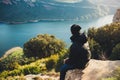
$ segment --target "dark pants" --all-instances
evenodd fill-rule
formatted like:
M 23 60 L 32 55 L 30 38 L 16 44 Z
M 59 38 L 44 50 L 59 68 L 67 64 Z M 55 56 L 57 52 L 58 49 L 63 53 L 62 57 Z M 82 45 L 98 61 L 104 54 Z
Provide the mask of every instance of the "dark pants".
M 75 68 L 71 65 L 65 64 L 61 67 L 60 72 L 60 80 L 65 80 L 65 76 L 67 71 L 70 70 L 74 69 Z

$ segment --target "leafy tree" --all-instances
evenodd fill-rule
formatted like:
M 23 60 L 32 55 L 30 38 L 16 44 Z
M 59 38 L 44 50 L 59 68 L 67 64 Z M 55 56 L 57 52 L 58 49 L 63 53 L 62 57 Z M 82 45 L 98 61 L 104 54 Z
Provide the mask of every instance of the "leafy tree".
M 93 27 L 94 28 L 89 28 L 88 30 L 88 34 L 87 34 L 91 40 L 93 38 L 94 39 L 96 35 L 97 29 Z
M 64 42 L 60 41 L 62 40 L 57 39 L 52 35 L 45 34 L 43 35 L 39 35 L 36 37 L 31 39 L 27 42 L 24 44 L 24 52 L 26 56 L 31 57 L 32 56 L 42 58 L 47 57 L 53 54 L 57 53 L 63 49 L 65 48 L 65 46 Z
M 90 28 L 88 31 L 88 35 L 90 38 L 91 40 L 93 38 L 98 44 L 99 42 L 100 47 L 101 45 L 102 52 L 100 53 L 105 53 L 106 57 L 109 58 L 111 56 L 113 47 L 120 42 L 120 35 L 117 34 L 120 34 L 120 23 L 111 23 L 113 24 L 106 25 L 102 27 L 96 29 L 94 28 Z

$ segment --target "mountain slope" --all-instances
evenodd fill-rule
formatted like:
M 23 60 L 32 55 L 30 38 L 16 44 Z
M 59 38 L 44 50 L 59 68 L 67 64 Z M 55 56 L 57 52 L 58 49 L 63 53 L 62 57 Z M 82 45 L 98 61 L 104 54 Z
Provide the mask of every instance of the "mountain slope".
M 57 20 L 84 20 L 96 18 L 107 15 L 108 13 L 109 15 L 109 8 L 106 6 L 101 5 L 97 4 L 94 3 L 88 0 L 83 0 L 79 2 L 74 3 L 60 2 L 59 2 L 55 0 L 3 0 L 1 1 L 0 2 L 0 21 L 3 22 L 8 22 L 12 23 L 16 22 L 20 23 L 18 22 L 29 22 L 43 20 L 54 20 L 52 19 Z

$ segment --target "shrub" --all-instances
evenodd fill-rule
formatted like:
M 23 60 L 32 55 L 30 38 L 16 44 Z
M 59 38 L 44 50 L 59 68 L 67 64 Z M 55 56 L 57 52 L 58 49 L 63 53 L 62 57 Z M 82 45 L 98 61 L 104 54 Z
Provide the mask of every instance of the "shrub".
M 22 74 L 21 71 L 22 70 L 16 69 L 14 70 L 9 72 L 8 76 L 17 76 Z
M 9 72 L 7 71 L 3 71 L 5 72 L 0 73 L 0 78 L 4 78 L 8 76 Z
M 102 52 L 101 47 L 99 44 L 100 43 L 98 43 L 93 39 L 88 39 L 89 45 L 90 45 L 91 57 L 93 59 L 100 59 L 101 53 Z
M 60 71 L 60 67 L 63 65 L 64 59 L 68 58 L 69 52 L 69 50 L 65 49 L 63 50 L 59 53 L 59 59 L 57 61 L 56 68 L 55 66 L 55 71 L 58 72 Z
M 57 39 L 53 36 L 51 35 L 45 34 L 43 35 L 39 35 L 36 37 L 31 39 L 27 42 L 24 44 L 24 52 L 26 56 L 31 57 L 32 56 L 41 58 L 48 57 L 52 54 L 58 53 L 60 51 L 65 48 L 65 46 L 64 42 L 60 41 L 62 40 Z
M 46 66 L 47 70 L 51 70 L 51 69 L 55 68 L 55 67 L 57 63 L 58 57 L 59 59 L 58 55 L 52 55 L 48 60 L 46 63 Z
M 112 53 L 110 57 L 110 59 L 115 60 L 120 60 L 120 43 L 118 44 L 113 48 Z
M 41 72 L 41 70 L 39 66 L 28 66 L 23 69 L 23 73 L 24 75 L 31 74 L 37 74 Z

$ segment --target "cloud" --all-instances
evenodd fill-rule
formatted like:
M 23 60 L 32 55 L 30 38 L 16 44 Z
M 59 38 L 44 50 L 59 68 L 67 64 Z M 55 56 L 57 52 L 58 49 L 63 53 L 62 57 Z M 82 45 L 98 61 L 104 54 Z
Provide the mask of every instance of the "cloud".
M 81 1 L 83 0 L 54 0 L 60 2 L 72 3 L 76 3 Z

